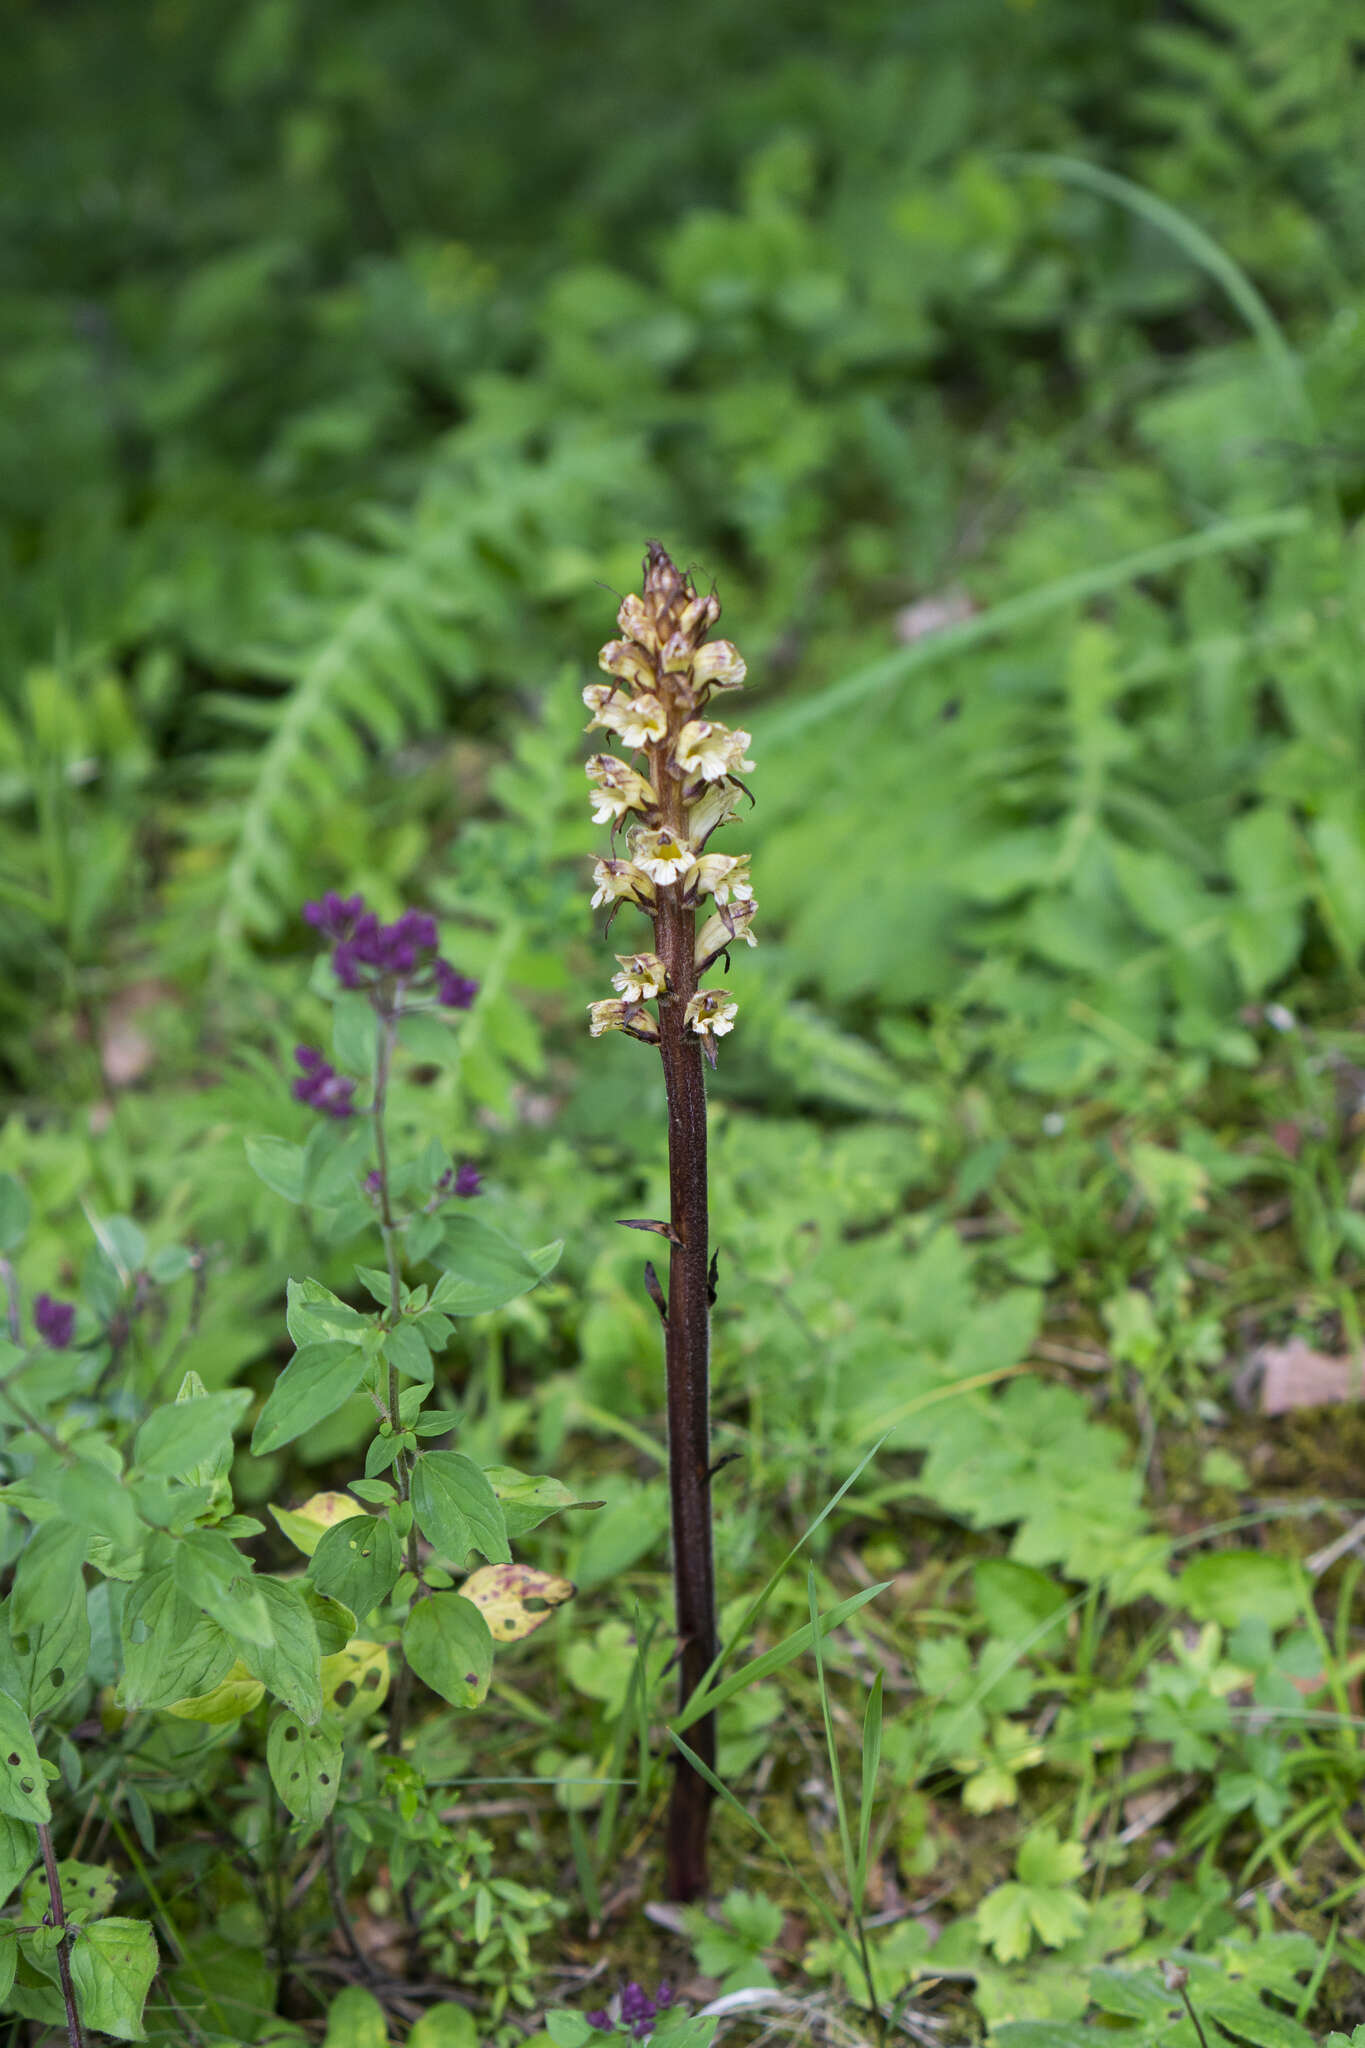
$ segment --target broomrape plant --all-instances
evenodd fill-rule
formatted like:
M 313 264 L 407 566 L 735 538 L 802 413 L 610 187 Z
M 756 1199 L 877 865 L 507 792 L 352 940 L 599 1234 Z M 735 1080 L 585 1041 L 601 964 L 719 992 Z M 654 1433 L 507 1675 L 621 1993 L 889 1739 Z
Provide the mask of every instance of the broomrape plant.
M 741 686 L 746 666 L 730 641 L 706 639 L 721 614 L 715 593 L 702 596 L 657 543 L 646 553 L 642 594 L 626 596 L 617 615 L 623 638 L 606 643 L 598 661 L 610 680 L 584 689 L 593 729 L 612 733 L 644 767 L 598 752 L 586 763 L 595 820 L 624 835 L 625 851 L 597 861 L 593 905 L 636 906 L 653 924 L 652 949 L 617 955 L 616 997 L 591 1004 L 589 1030 L 595 1037 L 617 1029 L 660 1049 L 667 1095 L 671 1202 L 669 1221 L 633 1220 L 628 1226 L 661 1234 L 671 1245 L 667 1298 L 650 1263 L 645 1278 L 664 1324 L 674 1585 L 683 1704 L 702 1683 L 716 1656 L 716 1611 L 710 1492 L 709 1325 L 717 1272 L 708 1247 L 707 1146 L 703 1052 L 714 1069 L 718 1041 L 733 1029 L 738 1005 L 725 988 L 701 988 L 701 977 L 737 943 L 752 944 L 756 908 L 747 855 L 710 852 L 711 836 L 734 818 L 751 735 L 710 717 L 711 695 Z M 671 1799 L 667 1840 L 668 1884 L 673 1899 L 690 1900 L 705 1891 L 710 1784 L 680 1758 Z M 707 1715 L 695 1724 L 695 1754 L 710 1773 L 715 1765 L 715 1716 Z

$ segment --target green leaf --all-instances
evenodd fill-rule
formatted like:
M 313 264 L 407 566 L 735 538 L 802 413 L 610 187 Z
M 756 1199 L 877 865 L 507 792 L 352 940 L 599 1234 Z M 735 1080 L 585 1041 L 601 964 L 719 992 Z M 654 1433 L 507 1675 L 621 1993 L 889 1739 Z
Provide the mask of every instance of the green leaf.
M 229 1538 L 215 1530 L 197 1529 L 189 1532 L 175 1544 L 173 1567 L 177 1588 L 193 1606 L 202 1610 L 231 1635 L 246 1643 L 268 1646 L 273 1640 L 270 1616 L 253 1576 L 250 1560 L 235 1549 Z
M 991 1636 L 1005 1642 L 1026 1645 L 1029 1652 L 1039 1652 L 1055 1642 L 1065 1627 L 1064 1611 L 1070 1604 L 1067 1593 L 1043 1572 L 1002 1558 L 982 1561 L 974 1567 L 973 1582 L 976 1604 Z
M 323 1593 L 306 1578 L 300 1588 L 313 1620 L 321 1655 L 324 1659 L 342 1650 L 355 1637 L 357 1617 L 353 1609 L 338 1598 Z
M 18 1248 L 26 1234 L 30 1218 L 30 1206 L 24 1190 L 16 1179 L 9 1173 L 1 1173 L 0 1178 L 0 1256 Z
M 294 1343 L 301 1348 L 313 1342 L 342 1338 L 357 1343 L 376 1326 L 374 1319 L 352 1308 L 320 1283 L 312 1279 L 288 1280 L 286 1324 Z
M 44 1621 L 69 1601 L 74 1584 L 84 1588 L 80 1573 L 88 1550 L 88 1533 L 56 1518 L 29 1531 L 17 1564 L 8 1608 L 11 1631 L 23 1631 Z
M 314 1724 L 322 1714 L 321 1652 L 313 1616 L 300 1584 L 261 1576 L 254 1581 L 255 1589 L 267 1612 L 273 1639 L 268 1644 L 244 1643 L 242 1660 L 254 1677 L 264 1684 L 273 1696 L 305 1722 Z
M 525 1252 L 495 1229 L 473 1217 L 452 1214 L 447 1220 L 442 1238 L 431 1257 L 443 1272 L 432 1293 L 428 1307 L 456 1316 L 489 1312 L 530 1290 L 542 1276 Z
M 583 2048 L 595 2031 L 584 2015 L 565 2009 L 551 2009 L 545 2015 L 545 2030 L 556 2048 Z
M 372 1994 L 357 1985 L 340 1992 L 329 2009 L 327 2031 L 322 2048 L 387 2048 L 387 2029 L 383 2011 Z
M 474 1708 L 486 1698 L 493 1666 L 493 1639 L 481 1612 L 458 1593 L 439 1592 L 417 1601 L 402 1630 L 402 1647 L 412 1670 L 433 1690 L 457 1708 Z
M 310 1832 L 321 1826 L 336 1804 L 343 1759 L 342 1735 L 330 1717 L 310 1727 L 291 1711 L 283 1708 L 272 1718 L 267 1737 L 267 1762 L 273 1785 L 294 1819 Z
M 158 1966 L 157 1946 L 150 1924 L 128 1918 L 110 1917 L 87 1926 L 71 1945 L 70 1966 L 80 2016 L 87 2027 L 125 2041 L 146 2038 L 142 2018 L 145 2001 Z
M 39 1856 L 39 1842 L 33 1826 L 4 1813 L 0 1818 L 0 1905 L 4 1905 Z
M 1227 1630 L 1259 1616 L 1272 1631 L 1285 1626 L 1302 1614 L 1299 1569 L 1290 1558 L 1259 1551 L 1225 1550 L 1198 1557 L 1178 1576 L 1176 1597 L 1196 1620 L 1217 1622 Z
M 70 1522 L 92 1534 L 106 1538 L 120 1554 L 135 1549 L 139 1539 L 139 1525 L 132 1500 L 118 1474 L 96 1457 L 78 1456 L 69 1461 L 36 1464 L 24 1483 L 53 1505 Z
M 72 1924 L 84 1924 L 107 1915 L 117 1895 L 119 1880 L 110 1866 L 63 1859 L 56 1865 L 65 1919 Z M 39 1868 L 25 1883 L 21 1897 L 20 1917 L 31 1923 L 40 1923 L 50 1909 L 50 1893 L 45 1870 Z
M 16 1626 L 17 1591 L 5 1605 L 6 1632 L 0 1640 L 0 1683 L 24 1708 L 31 1719 L 50 1713 L 84 1681 L 91 1643 L 84 1583 L 78 1568 L 63 1588 L 52 1587 L 46 1608 L 31 1600 L 27 1626 Z
M 482 1469 L 461 1452 L 435 1451 L 421 1453 L 416 1462 L 411 1483 L 412 1506 L 420 1529 L 438 1555 L 458 1567 L 472 1548 L 477 1548 L 491 1563 L 509 1562 L 511 1557 L 503 1514 L 494 1490 Z
M 813 1626 L 809 1622 L 768 1651 L 759 1655 L 702 1693 L 694 1696 L 672 1721 L 671 1732 L 680 1732 L 742 1690 L 779 1669 L 810 1648 L 814 1640 Z M 879 1582 L 831 1608 L 819 1617 L 820 1636 L 824 1636 L 886 1589 L 891 1582 Z
M 249 1389 L 234 1389 L 162 1405 L 152 1412 L 139 1430 L 135 1442 L 135 1462 L 148 1474 L 176 1477 L 193 1477 L 199 1465 L 215 1465 L 231 1450 L 234 1428 L 253 1398 Z
M 389 1595 L 402 1569 L 402 1548 L 392 1525 L 385 1516 L 363 1516 L 349 1519 L 328 1530 L 316 1547 L 308 1568 L 308 1577 L 320 1591 L 341 1602 L 361 1619 Z
M 367 1368 L 368 1358 L 354 1343 L 335 1339 L 304 1343 L 281 1374 L 266 1401 L 255 1426 L 251 1446 L 253 1454 L 261 1457 L 281 1448 L 336 1412 L 357 1389 Z
M 404 1321 L 385 1334 L 383 1349 L 384 1357 L 401 1373 L 420 1383 L 428 1384 L 434 1379 L 434 1369 L 431 1354 L 418 1328 Z
M 374 1072 L 377 1043 L 378 1018 L 368 996 L 358 991 L 340 994 L 334 1002 L 332 1044 L 335 1063 L 342 1072 L 366 1079 Z
M 46 1782 L 28 1720 L 18 1704 L 6 1694 L 0 1693 L 0 1814 L 21 1822 L 50 1823 L 51 1811 L 46 1790 Z
M 14 1984 L 19 1956 L 19 1941 L 13 1926 L 0 1923 L 0 2008 L 7 2009 L 4 2005 Z
M 247 1137 L 245 1147 L 248 1164 L 256 1175 L 266 1186 L 291 1204 L 298 1205 L 304 1198 L 306 1183 L 305 1151 L 303 1147 L 273 1136 Z
M 171 1563 L 151 1569 L 125 1596 L 122 1620 L 124 1666 L 119 1699 L 127 1710 L 167 1708 L 179 1699 L 202 1696 L 224 1678 L 236 1659 L 236 1648 L 222 1628 L 179 1590 Z
M 539 1526 L 552 1514 L 566 1508 L 579 1505 L 569 1488 L 553 1477 L 527 1475 L 513 1468 L 490 1466 L 485 1468 L 485 1474 L 502 1508 L 507 1535 L 514 1540 Z
M 407 2048 L 479 2048 L 480 2034 L 472 2014 L 462 2005 L 446 2004 L 429 2009 L 417 2022 L 408 2037 Z

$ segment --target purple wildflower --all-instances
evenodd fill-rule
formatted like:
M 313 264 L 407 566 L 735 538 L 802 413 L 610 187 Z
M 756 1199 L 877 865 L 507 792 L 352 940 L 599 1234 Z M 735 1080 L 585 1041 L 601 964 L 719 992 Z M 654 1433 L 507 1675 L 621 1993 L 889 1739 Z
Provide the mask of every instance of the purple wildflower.
M 303 1072 L 295 1080 L 292 1088 L 293 1098 L 338 1120 L 350 1117 L 356 1112 L 352 1098 L 356 1084 L 354 1080 L 339 1075 L 317 1048 L 302 1045 L 295 1047 L 295 1060 Z
M 460 1164 L 455 1174 L 453 1188 L 454 1194 L 460 1198 L 469 1198 L 478 1194 L 484 1175 L 468 1161 Z
M 587 2023 L 596 2030 L 605 2031 L 611 2031 L 613 2024 L 609 2013 L 604 2007 L 588 2012 L 585 2016 Z
M 33 1320 L 39 1335 L 50 1349 L 59 1350 L 67 1349 L 72 1342 L 75 1314 L 74 1304 L 60 1302 L 44 1292 L 36 1296 L 33 1306 Z
M 467 1010 L 471 1007 L 480 985 L 477 980 L 461 975 L 444 959 L 438 958 L 434 963 L 438 1003 L 444 1007 Z
M 364 1182 L 364 1190 L 367 1194 L 376 1195 L 381 1192 L 382 1184 L 382 1178 L 378 1169 L 373 1169 L 367 1175 Z
M 638 1983 L 631 1981 L 624 1986 L 620 1995 L 620 2015 L 622 2023 L 631 2027 L 637 2039 L 643 2037 L 657 2013 L 657 2006 Z
M 331 939 L 339 941 L 348 938 L 357 920 L 364 911 L 364 899 L 359 893 L 344 899 L 336 892 L 329 890 L 322 899 L 304 904 L 303 912 L 304 920 Z

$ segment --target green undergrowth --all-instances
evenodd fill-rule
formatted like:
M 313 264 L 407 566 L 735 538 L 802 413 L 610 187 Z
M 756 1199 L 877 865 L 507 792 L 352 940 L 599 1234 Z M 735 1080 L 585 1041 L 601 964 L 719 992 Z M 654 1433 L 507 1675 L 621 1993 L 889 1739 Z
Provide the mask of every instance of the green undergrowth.
M 1212 0 L 1156 18 L 1073 0 L 651 10 L 511 4 L 464 19 L 404 1 L 197 0 L 122 14 L 21 6 L 26 55 L 0 81 L 13 162 L 0 219 L 0 1297 L 78 1302 L 77 1337 L 4 1413 L 0 1699 L 32 1704 L 40 1757 L 0 1769 L 0 1973 L 16 1959 L 13 2048 L 61 2038 L 55 1952 L 26 1852 L 37 1766 L 80 1910 L 96 2037 L 167 2044 L 583 2048 L 624 1984 L 675 1989 L 655 2037 L 1031 2048 L 1340 2048 L 1365 2021 L 1360 1579 L 1365 897 L 1362 164 L 1353 24 L 1330 0 Z M 299 909 L 329 887 L 429 909 L 479 996 L 455 1035 L 413 1032 L 388 1097 L 394 1154 L 482 1170 L 468 1215 L 512 1247 L 564 1247 L 498 1307 L 454 1319 L 431 1399 L 460 1456 L 497 1475 L 516 1558 L 577 1590 L 542 1628 L 500 1646 L 477 1716 L 420 1683 L 396 1768 L 355 1667 L 342 1851 L 283 1801 L 281 1694 L 203 1723 L 122 1696 L 109 1594 L 48 1560 L 74 1656 L 32 1639 L 31 1480 L 54 1436 L 116 1466 L 183 1385 L 218 1433 L 202 1513 L 230 1519 L 261 1577 L 314 1587 L 290 1512 L 365 1475 L 376 1408 L 359 1392 L 286 1440 L 259 1419 L 288 1360 L 285 1283 L 302 1275 L 373 1320 L 376 1242 L 288 1080 L 296 1042 L 355 1053 Z M 747 822 L 764 942 L 733 967 L 741 1014 L 712 1090 L 717 1538 L 725 1636 L 712 1900 L 662 1908 L 659 1841 L 674 1736 L 658 1322 L 629 1218 L 666 1213 L 662 1101 L 650 1063 L 581 1029 L 602 956 L 586 906 L 580 687 L 648 535 L 716 582 L 748 665 L 761 801 Z M 514 1498 L 518 1473 L 562 1486 L 540 1527 Z M 392 1583 L 369 1610 L 381 1640 L 399 1636 Z

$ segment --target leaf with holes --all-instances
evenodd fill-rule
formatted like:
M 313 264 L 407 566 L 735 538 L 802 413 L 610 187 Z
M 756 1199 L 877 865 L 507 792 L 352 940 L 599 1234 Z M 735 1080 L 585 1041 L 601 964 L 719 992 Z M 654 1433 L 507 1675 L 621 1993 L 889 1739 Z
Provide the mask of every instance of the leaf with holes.
M 82 1924 L 105 1916 L 113 1905 L 120 1880 L 110 1866 L 63 1859 L 57 1865 L 64 1915 L 69 1923 Z M 33 1924 L 41 1924 L 50 1907 L 49 1889 L 45 1871 L 39 1868 L 26 1880 L 21 1895 L 21 1919 Z
M 480 1609 L 496 1643 L 523 1640 L 547 1622 L 555 1609 L 573 1597 L 576 1589 L 570 1581 L 519 1563 L 485 1565 L 465 1579 L 460 1589 L 461 1595 Z
M 389 1596 L 402 1568 L 402 1548 L 388 1517 L 361 1515 L 347 1519 L 327 1531 L 318 1544 L 309 1565 L 308 1576 L 319 1591 L 342 1603 L 361 1618 Z
M 330 1813 L 337 1799 L 343 1755 L 342 1735 L 329 1718 L 310 1728 L 289 1710 L 282 1710 L 272 1719 L 267 1738 L 267 1763 L 274 1787 L 295 1820 L 310 1831 L 320 1827 Z
M 28 1720 L 17 1703 L 6 1694 L 0 1693 L 0 1813 L 17 1820 L 45 1824 L 51 1821 L 51 1810 L 46 1791 L 46 1783 Z
M 8 1628 L 0 1636 L 0 1685 L 23 1706 L 31 1719 L 50 1712 L 78 1686 L 85 1678 L 90 1646 L 85 1587 L 79 1574 L 58 1594 L 54 1591 L 50 1610 L 43 1616 L 29 1600 L 27 1624 L 20 1626 L 15 1619 L 19 1584 L 4 1609 Z
M 509 1563 L 511 1555 L 502 1511 L 493 1488 L 481 1468 L 463 1453 L 439 1451 L 420 1454 L 411 1477 L 411 1499 L 418 1526 L 439 1556 L 459 1566 L 471 1548 L 479 1550 L 491 1563 Z
M 486 1697 L 492 1672 L 493 1638 L 481 1610 L 459 1593 L 439 1592 L 419 1601 L 403 1627 L 402 1643 L 409 1665 L 423 1682 L 457 1708 L 474 1708 Z
M 387 1695 L 391 1676 L 389 1652 L 385 1645 L 357 1638 L 339 1652 L 323 1659 L 322 1670 L 323 1693 L 330 1718 L 347 1734 L 382 1705 Z
M 143 2007 L 158 1964 L 157 1945 L 149 1924 L 127 1918 L 113 1917 L 92 1923 L 72 1944 L 70 1966 L 80 2016 L 87 2027 L 122 2040 L 140 2040 L 146 2037 L 142 2021 Z

